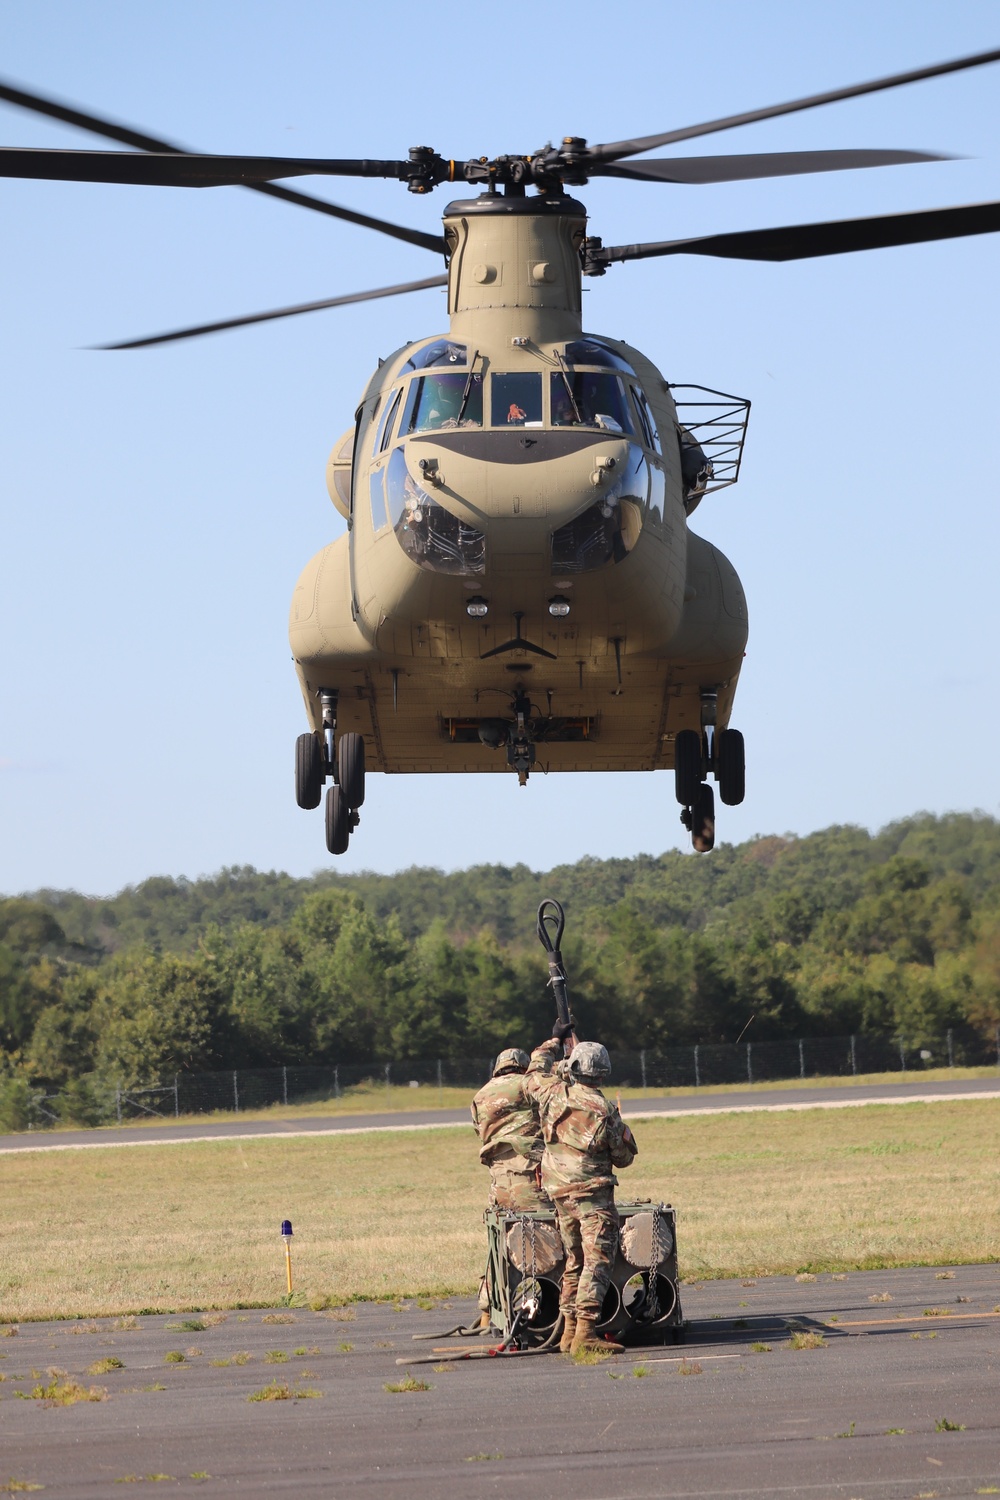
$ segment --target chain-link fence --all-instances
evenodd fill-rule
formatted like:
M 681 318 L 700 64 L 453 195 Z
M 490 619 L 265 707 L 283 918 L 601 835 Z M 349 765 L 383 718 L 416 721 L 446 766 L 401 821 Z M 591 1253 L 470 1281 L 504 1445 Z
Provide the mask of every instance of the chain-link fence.
M 490 1077 L 493 1058 L 479 1057 L 240 1069 L 208 1073 L 185 1073 L 139 1086 L 117 1086 L 83 1080 L 54 1095 L 22 1085 L 15 1110 L 0 1108 L 0 1125 L 8 1129 L 38 1129 L 69 1121 L 93 1125 L 224 1112 L 241 1112 L 293 1105 L 330 1103 L 340 1111 L 351 1106 L 390 1110 L 411 1108 L 416 1102 L 428 1109 L 455 1103 L 450 1090 L 475 1091 Z M 764 1083 L 892 1072 L 916 1076 L 933 1068 L 1000 1067 L 1000 1029 L 989 1034 L 956 1027 L 938 1039 L 913 1044 L 904 1037 L 853 1036 L 685 1046 L 658 1050 L 614 1051 L 612 1088 L 653 1093 L 664 1089 Z

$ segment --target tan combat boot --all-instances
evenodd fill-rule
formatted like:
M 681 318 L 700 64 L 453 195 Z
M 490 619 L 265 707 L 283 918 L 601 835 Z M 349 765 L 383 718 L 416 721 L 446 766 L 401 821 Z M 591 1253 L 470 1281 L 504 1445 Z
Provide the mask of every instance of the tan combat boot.
M 559 1345 L 559 1352 L 566 1354 L 570 1353 L 577 1326 L 575 1315 L 563 1313 L 563 1329 Z
M 594 1352 L 612 1354 L 623 1352 L 624 1346 L 598 1337 L 596 1333 L 596 1321 L 591 1319 L 578 1318 L 570 1349 L 571 1355 L 575 1356 L 581 1353 L 590 1353 Z

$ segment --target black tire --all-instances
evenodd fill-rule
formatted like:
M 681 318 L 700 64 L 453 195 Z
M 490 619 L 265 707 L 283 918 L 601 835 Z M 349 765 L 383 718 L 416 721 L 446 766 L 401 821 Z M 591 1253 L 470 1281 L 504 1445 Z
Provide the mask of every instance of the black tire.
M 355 733 L 345 733 L 340 736 L 337 747 L 338 763 L 338 781 L 350 809 L 356 809 L 363 805 L 365 793 L 365 748 L 363 736 Z
M 320 741 L 314 733 L 299 735 L 296 742 L 295 765 L 295 789 L 297 805 L 301 808 L 309 811 L 319 806 L 324 778 L 324 754 Z
M 697 795 L 692 806 L 692 824 L 691 833 L 693 849 L 701 854 L 713 850 L 715 839 L 715 816 L 714 793 L 711 785 L 703 784 L 698 787 Z
M 339 786 L 331 786 L 327 792 L 325 814 L 327 848 L 331 854 L 341 855 L 347 852 L 350 835 L 350 810 Z
M 734 807 L 743 802 L 745 795 L 745 754 L 743 734 L 737 730 L 725 729 L 716 738 L 716 774 L 721 802 Z
M 683 806 L 691 806 L 696 799 L 698 787 L 702 784 L 702 740 L 700 734 L 692 730 L 680 730 L 675 737 L 674 753 L 675 763 L 675 792 L 677 801 Z

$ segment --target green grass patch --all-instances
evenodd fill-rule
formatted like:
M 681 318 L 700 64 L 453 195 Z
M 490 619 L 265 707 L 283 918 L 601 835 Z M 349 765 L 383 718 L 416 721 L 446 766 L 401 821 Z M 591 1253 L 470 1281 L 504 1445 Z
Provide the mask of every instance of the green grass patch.
M 297 1266 L 310 1301 L 336 1320 L 350 1320 L 350 1299 L 429 1300 L 473 1293 L 481 1273 L 485 1242 L 480 1219 L 489 1184 L 466 1126 L 417 1133 L 240 1140 L 7 1156 L 0 1227 L 5 1247 L 5 1337 L 25 1320 L 172 1313 L 209 1326 L 205 1308 L 271 1308 L 285 1293 L 283 1264 L 275 1252 L 274 1202 L 288 1203 L 297 1225 Z M 846 1110 L 649 1120 L 636 1125 L 641 1155 L 621 1180 L 620 1197 L 662 1197 L 678 1206 L 681 1271 L 687 1280 L 778 1274 L 814 1274 L 921 1264 L 954 1265 L 1000 1259 L 1000 1202 L 995 1168 L 1000 1152 L 1000 1105 L 994 1100 L 869 1106 Z M 267 1323 L 294 1324 L 294 1312 L 267 1313 Z M 903 1140 L 909 1149 L 893 1156 L 873 1148 Z M 110 1244 L 104 1230 L 109 1219 L 122 1227 Z M 330 1180 L 339 1183 L 335 1207 L 327 1190 Z

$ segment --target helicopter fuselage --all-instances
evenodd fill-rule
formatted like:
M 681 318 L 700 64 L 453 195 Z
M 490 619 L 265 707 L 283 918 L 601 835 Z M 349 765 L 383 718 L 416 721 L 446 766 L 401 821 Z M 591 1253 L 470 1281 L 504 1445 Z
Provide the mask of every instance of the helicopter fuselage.
M 522 767 L 508 748 L 518 733 L 535 747 L 530 762 L 543 770 L 647 770 L 671 766 L 677 732 L 728 723 L 747 636 L 746 605 L 739 578 L 723 554 L 689 530 L 688 517 L 704 487 L 694 442 L 680 425 L 669 386 L 658 369 L 633 346 L 582 332 L 581 258 L 587 219 L 582 205 L 567 197 L 485 197 L 449 205 L 443 218 L 449 254 L 449 332 L 407 344 L 382 363 L 367 386 L 353 427 L 335 447 L 327 470 L 331 496 L 348 521 L 348 532 L 312 558 L 299 580 L 292 603 L 290 637 L 311 727 L 321 737 L 325 702 L 335 695 L 338 729 L 363 735 L 368 768 L 390 772 L 479 772 Z

